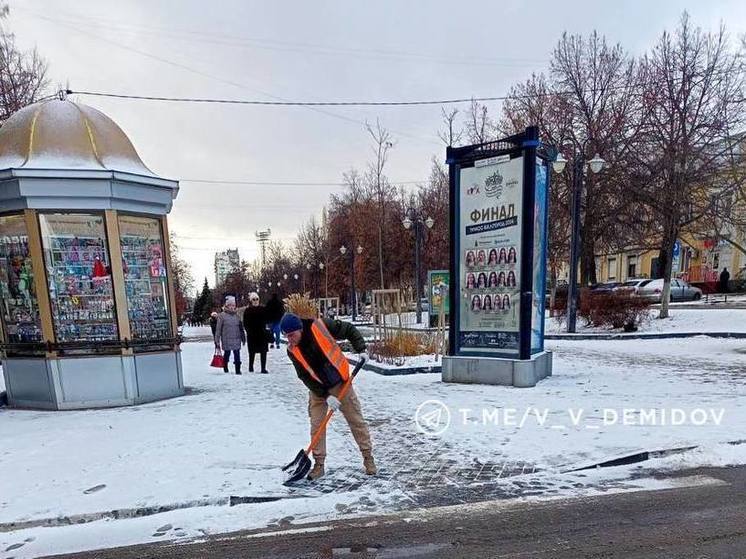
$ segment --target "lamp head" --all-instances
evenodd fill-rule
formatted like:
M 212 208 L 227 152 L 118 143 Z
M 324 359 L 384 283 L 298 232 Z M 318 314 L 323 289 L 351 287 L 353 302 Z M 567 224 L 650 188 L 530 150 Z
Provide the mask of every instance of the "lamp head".
M 558 153 L 555 159 L 552 163 L 552 167 L 556 173 L 561 174 L 565 168 L 567 163 L 567 159 L 565 159 L 562 153 Z
M 592 172 L 595 174 L 599 173 L 605 165 L 605 161 L 600 157 L 598 153 L 589 161 L 589 165 Z

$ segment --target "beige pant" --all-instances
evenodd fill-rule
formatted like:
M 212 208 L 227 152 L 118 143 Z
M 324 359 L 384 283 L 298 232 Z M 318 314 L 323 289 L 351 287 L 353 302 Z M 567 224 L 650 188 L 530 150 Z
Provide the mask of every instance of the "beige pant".
M 367 424 L 364 419 L 359 401 L 353 387 L 351 385 L 341 402 L 341 411 L 347 422 L 354 438 L 362 453 L 371 452 L 371 440 Z M 309 392 L 309 401 L 308 408 L 311 426 L 311 436 L 313 437 L 326 415 L 328 408 L 325 398 L 317 396 L 313 392 Z M 326 431 L 321 436 L 317 445 L 313 450 L 314 459 L 323 461 L 326 456 Z M 338 396 L 342 386 L 341 384 L 329 390 L 332 395 Z

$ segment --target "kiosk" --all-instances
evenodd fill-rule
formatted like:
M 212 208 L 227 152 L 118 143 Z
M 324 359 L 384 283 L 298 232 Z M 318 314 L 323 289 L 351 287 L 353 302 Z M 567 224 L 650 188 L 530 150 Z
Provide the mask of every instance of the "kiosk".
M 143 164 L 127 136 L 112 120 L 97 110 L 62 97 L 27 106 L 11 116 L 0 129 L 0 310 L 2 366 L 9 406 L 59 410 L 130 405 L 184 394 L 170 262 L 167 216 L 178 191 L 178 182 L 158 177 Z

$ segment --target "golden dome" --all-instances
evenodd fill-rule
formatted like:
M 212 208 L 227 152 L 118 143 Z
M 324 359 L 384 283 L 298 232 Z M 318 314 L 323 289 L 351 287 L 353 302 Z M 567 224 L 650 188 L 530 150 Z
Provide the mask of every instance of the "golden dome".
M 96 109 L 67 100 L 51 99 L 30 105 L 14 113 L 0 128 L 0 169 L 89 170 L 108 170 L 150 176 L 156 176 L 144 164 L 127 136 L 115 122 Z

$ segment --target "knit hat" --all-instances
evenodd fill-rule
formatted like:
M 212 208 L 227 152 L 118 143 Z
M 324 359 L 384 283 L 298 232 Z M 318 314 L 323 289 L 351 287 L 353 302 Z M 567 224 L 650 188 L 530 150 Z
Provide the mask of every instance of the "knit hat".
M 290 313 L 286 313 L 282 318 L 280 324 L 280 328 L 282 332 L 286 334 L 292 332 L 299 330 L 302 330 L 303 326 L 301 319 L 297 315 Z
M 226 296 L 225 301 L 225 303 L 226 305 L 232 303 L 232 304 L 236 304 L 236 300 L 234 296 Z

